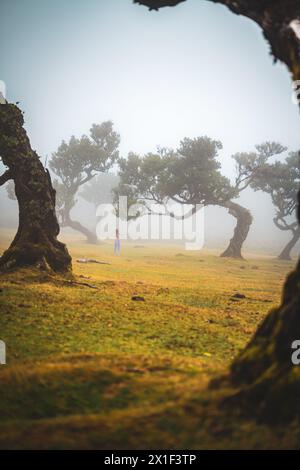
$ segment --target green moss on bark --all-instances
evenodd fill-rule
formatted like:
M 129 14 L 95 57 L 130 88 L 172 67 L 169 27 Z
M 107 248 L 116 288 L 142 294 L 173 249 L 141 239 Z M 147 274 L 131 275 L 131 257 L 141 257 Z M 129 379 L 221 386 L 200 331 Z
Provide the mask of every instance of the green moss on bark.
M 0 108 L 0 155 L 4 164 L 9 169 L 5 174 L 9 176 L 2 181 L 13 178 L 15 185 L 15 191 L 19 207 L 19 225 L 17 233 L 10 247 L 4 253 L 0 260 L 0 269 L 10 269 L 25 266 L 38 266 L 42 268 L 60 272 L 71 271 L 71 258 L 65 245 L 58 241 L 57 237 L 60 230 L 55 211 L 55 191 L 52 186 L 50 174 L 43 166 L 36 152 L 32 150 L 28 137 L 24 128 L 24 121 L 23 114 L 17 106 L 12 104 L 2 104 Z

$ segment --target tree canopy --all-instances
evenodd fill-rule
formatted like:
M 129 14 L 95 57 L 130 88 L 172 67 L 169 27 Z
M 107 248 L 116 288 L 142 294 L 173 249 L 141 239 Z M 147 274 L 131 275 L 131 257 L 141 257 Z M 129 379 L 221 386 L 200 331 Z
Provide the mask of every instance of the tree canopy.
M 78 222 L 71 219 L 70 213 L 76 202 L 75 197 L 79 188 L 94 178 L 97 174 L 106 172 L 117 162 L 119 155 L 118 148 L 120 141 L 120 136 L 113 128 L 113 124 L 110 120 L 101 124 L 93 124 L 90 130 L 90 136 L 83 135 L 81 138 L 71 137 L 68 143 L 63 141 L 55 153 L 53 153 L 50 163 L 50 168 L 57 177 L 54 182 L 55 187 L 58 193 L 58 201 L 57 208 L 62 226 L 68 226 L 83 233 L 89 242 L 94 243 L 98 241 L 96 235 L 83 226 Z
M 130 204 L 138 202 L 148 207 L 151 202 L 163 204 L 170 200 L 177 203 L 192 205 L 216 205 L 226 208 L 232 216 L 238 221 L 233 236 L 228 247 L 222 255 L 232 257 L 241 257 L 242 246 L 248 234 L 252 221 L 252 217 L 249 211 L 233 200 L 239 197 L 240 192 L 250 186 L 257 172 L 266 165 L 271 156 L 279 154 L 286 149 L 280 144 L 275 142 L 266 142 L 256 146 L 256 151 L 249 153 L 238 153 L 232 156 L 236 163 L 236 176 L 234 184 L 222 174 L 220 161 L 218 160 L 219 152 L 222 148 L 222 143 L 207 136 L 202 136 L 194 138 L 184 138 L 180 143 L 177 149 L 159 148 L 156 153 L 149 153 L 143 156 L 130 153 L 127 159 L 120 159 L 120 182 L 118 190 L 119 194 L 126 195 Z
M 291 231 L 292 237 L 279 255 L 279 259 L 291 259 L 290 252 L 300 238 L 300 231 L 296 217 L 296 211 L 298 202 L 297 197 L 300 181 L 300 175 L 299 152 L 290 152 L 289 156 L 282 162 L 278 161 L 272 164 L 268 163 L 258 170 L 251 182 L 251 186 L 256 190 L 261 190 L 269 194 L 275 209 L 275 216 L 273 220 L 277 228 L 283 231 Z

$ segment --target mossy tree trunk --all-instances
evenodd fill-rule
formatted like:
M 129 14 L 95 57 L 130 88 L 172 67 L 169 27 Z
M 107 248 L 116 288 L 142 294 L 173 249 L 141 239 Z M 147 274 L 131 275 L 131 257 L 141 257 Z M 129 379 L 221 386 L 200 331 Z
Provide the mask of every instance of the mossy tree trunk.
M 12 243 L 0 259 L 0 269 L 10 269 L 25 266 L 35 266 L 59 272 L 66 272 L 71 271 L 71 258 L 65 245 L 57 240 L 59 232 L 59 226 L 55 211 L 55 191 L 52 185 L 49 172 L 45 170 L 37 154 L 32 149 L 24 127 L 24 121 L 23 114 L 15 104 L 1 104 L 0 109 L 0 155 L 4 164 L 8 169 L 0 179 L 0 185 L 13 178 L 15 185 L 15 192 L 19 207 L 19 224 L 17 233 Z
M 233 398 L 233 402 L 248 408 L 259 417 L 268 421 L 277 421 L 292 420 L 296 418 L 300 419 L 300 367 L 292 364 L 292 345 L 295 340 L 300 340 L 300 260 L 295 269 L 288 277 L 285 283 L 282 300 L 280 307 L 270 312 L 249 343 L 232 365 L 229 380 L 239 390 Z M 251 405 L 255 403 L 255 410 Z
M 229 214 L 236 218 L 236 222 L 237 221 L 233 236 L 229 243 L 229 245 L 225 251 L 221 255 L 221 257 L 228 257 L 242 259 L 242 247 L 247 237 L 253 220 L 250 211 L 238 204 L 230 201 L 222 206 L 228 209 Z

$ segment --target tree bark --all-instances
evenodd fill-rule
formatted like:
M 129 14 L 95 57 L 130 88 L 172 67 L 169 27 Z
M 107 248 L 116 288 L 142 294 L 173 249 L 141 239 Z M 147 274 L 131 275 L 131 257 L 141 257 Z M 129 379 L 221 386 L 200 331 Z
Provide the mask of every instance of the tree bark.
M 0 109 L 0 155 L 4 164 L 9 170 L 1 177 L 1 184 L 10 179 L 14 179 L 16 196 L 19 207 L 19 224 L 17 233 L 12 243 L 0 259 L 0 266 L 1 270 L 16 268 L 24 266 L 34 266 L 60 272 L 66 272 L 71 271 L 71 258 L 65 245 L 57 240 L 59 229 L 55 211 L 55 191 L 52 185 L 49 172 L 45 170 L 37 154 L 32 149 L 25 130 L 23 126 L 24 122 L 23 114 L 15 104 L 1 104 Z
M 283 260 L 291 260 L 291 252 L 294 247 L 300 238 L 300 227 L 298 227 L 297 230 L 293 230 L 293 235 L 291 239 L 286 245 L 281 252 L 278 257 L 278 259 Z
M 227 248 L 221 255 L 221 257 L 229 257 L 234 258 L 243 259 L 242 254 L 242 247 L 247 237 L 253 220 L 251 214 L 249 210 L 236 203 L 229 201 L 221 206 L 228 209 L 229 214 L 236 218 L 236 222 L 237 221 L 233 236 Z
M 284 286 L 282 302 L 280 307 L 270 312 L 256 332 L 248 345 L 235 360 L 232 365 L 228 381 L 238 390 L 229 400 L 230 404 L 247 410 L 260 419 L 269 422 L 280 422 L 291 421 L 296 419 L 300 420 L 300 403 L 299 399 L 300 389 L 300 381 L 299 366 L 295 366 L 292 362 L 292 343 L 300 338 L 300 260 L 297 267 L 288 277 Z

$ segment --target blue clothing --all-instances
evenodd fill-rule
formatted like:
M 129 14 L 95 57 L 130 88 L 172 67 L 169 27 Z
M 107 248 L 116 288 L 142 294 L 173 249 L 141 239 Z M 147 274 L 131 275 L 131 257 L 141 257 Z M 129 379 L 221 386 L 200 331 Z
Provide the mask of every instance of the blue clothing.
M 116 240 L 115 238 L 114 245 L 114 252 L 115 254 L 119 254 L 120 256 L 120 240 L 118 237 Z

